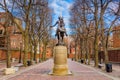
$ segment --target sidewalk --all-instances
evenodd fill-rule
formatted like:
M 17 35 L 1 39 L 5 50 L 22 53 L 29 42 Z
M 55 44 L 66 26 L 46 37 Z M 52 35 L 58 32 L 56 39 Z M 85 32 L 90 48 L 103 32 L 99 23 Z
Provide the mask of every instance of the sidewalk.
M 100 71 L 99 70 L 92 67 L 81 64 L 77 62 L 71 61 L 69 58 L 68 62 L 68 66 L 70 71 L 72 71 L 73 75 L 71 76 L 52 76 L 47 74 L 52 70 L 53 64 L 53 60 L 51 59 L 46 61 L 42 63 L 41 63 L 31 66 L 19 71 L 20 72 L 15 72 L 17 73 L 13 75 L 9 75 L 1 77 L 0 76 L 0 80 L 120 80 L 120 79 L 117 78 L 104 73 Z
M 6 62 L 2 62 L 4 63 L 0 63 L 0 71 L 4 69 L 5 67 L 6 69 Z M 18 63 L 18 61 L 15 62 L 12 62 L 11 65 L 14 66 L 21 64 L 23 63 Z
M 1 78 L 2 77 L 6 75 L 3 75 L 3 71 L 6 67 L 6 61 L 1 61 L 0 64 L 0 80 Z M 22 65 L 22 63 L 18 63 L 18 61 L 14 61 L 16 62 L 11 62 L 11 66 L 13 67 L 18 65 Z
M 111 76 L 115 77 L 120 78 L 120 63 L 112 63 L 112 72 L 110 72 L 110 73 L 105 71 L 105 65 L 106 64 L 102 63 L 103 67 L 101 69 L 99 68 L 95 68 L 98 70 L 110 76 Z M 93 62 L 92 60 L 89 66 L 92 66 L 93 68 L 94 64 L 94 60 Z M 120 80 L 120 79 L 119 78 L 119 80 Z

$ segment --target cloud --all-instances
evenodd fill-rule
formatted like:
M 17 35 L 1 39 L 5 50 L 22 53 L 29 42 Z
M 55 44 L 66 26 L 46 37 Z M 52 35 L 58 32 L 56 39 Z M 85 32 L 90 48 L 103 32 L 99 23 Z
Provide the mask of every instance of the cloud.
M 114 12 L 117 12 L 119 7 L 119 2 L 112 2 L 108 5 L 110 9 L 111 8 Z
M 72 2 L 70 2 L 67 0 L 50 0 L 49 3 L 50 8 L 52 8 L 54 12 L 53 16 L 54 20 L 53 18 L 53 24 L 58 20 L 58 16 L 63 16 L 64 21 L 66 26 L 65 26 L 68 32 L 69 28 L 69 22 L 70 14 L 69 16 L 70 7 L 72 6 Z M 54 30 L 56 29 L 55 27 Z
M 9 10 L 12 5 L 10 2 L 10 0 L 6 0 L 6 3 L 8 7 Z M 4 5 L 4 0 L 1 0 L 0 3 Z M 1 8 L 0 7 L 0 12 L 4 12 L 5 11 Z
M 62 14 L 66 12 L 69 11 L 69 8 L 71 5 L 72 4 L 66 1 L 68 0 L 51 0 L 50 3 L 49 7 L 50 6 L 54 11 L 54 14 L 59 15 L 64 15 Z

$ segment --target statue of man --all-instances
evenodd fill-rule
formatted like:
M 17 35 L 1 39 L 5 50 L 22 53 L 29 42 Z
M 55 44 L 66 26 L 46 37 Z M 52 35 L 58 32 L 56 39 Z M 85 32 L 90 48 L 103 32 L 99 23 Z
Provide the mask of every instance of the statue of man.
M 50 27 L 53 27 L 57 25 L 58 25 L 57 28 L 55 36 L 57 36 L 58 42 L 56 45 L 64 45 L 63 39 L 64 37 L 64 33 L 67 37 L 67 35 L 65 27 L 64 21 L 62 17 L 58 17 L 59 20 L 52 26 Z
M 55 36 L 57 36 L 59 32 L 64 32 L 67 37 L 67 35 L 65 27 L 64 21 L 62 17 L 58 17 L 59 20 L 53 25 L 53 27 L 57 25 L 58 23 L 58 25 Z

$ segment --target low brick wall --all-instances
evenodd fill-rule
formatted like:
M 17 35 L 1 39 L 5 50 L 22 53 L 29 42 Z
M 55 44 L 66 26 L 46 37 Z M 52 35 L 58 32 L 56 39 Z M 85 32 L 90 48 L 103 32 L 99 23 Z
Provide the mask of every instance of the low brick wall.
M 112 62 L 120 63 L 120 49 L 115 49 L 113 50 L 109 50 L 108 53 L 109 61 Z M 104 61 L 105 55 L 104 57 L 104 52 L 102 51 L 100 52 L 99 53 L 99 59 L 103 59 Z
M 6 59 L 6 51 L 4 50 L 0 50 L 0 60 L 2 60 Z
M 20 51 L 18 50 L 12 50 L 11 53 L 11 58 L 14 58 L 19 59 L 20 53 Z M 6 58 L 6 50 L 0 50 L 0 60 L 5 60 Z M 52 57 L 52 54 L 50 53 L 46 53 L 46 58 L 48 58 Z M 37 58 L 40 58 L 38 57 L 42 58 L 42 54 L 37 54 Z M 30 53 L 28 53 L 28 59 L 30 59 Z M 22 59 L 24 54 L 22 51 Z

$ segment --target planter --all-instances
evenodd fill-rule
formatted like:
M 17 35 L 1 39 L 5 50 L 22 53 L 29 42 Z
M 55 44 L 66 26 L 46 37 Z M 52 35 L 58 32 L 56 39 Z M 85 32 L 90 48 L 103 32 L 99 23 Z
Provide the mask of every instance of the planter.
M 84 63 L 84 61 L 85 60 L 81 59 L 81 63 Z
M 15 69 L 13 68 L 5 68 L 4 71 L 5 76 L 6 75 L 11 74 L 15 74 Z
M 109 63 L 105 64 L 106 68 L 106 72 L 112 72 L 112 63 Z
M 27 65 L 30 66 L 31 65 L 31 61 L 27 61 Z

